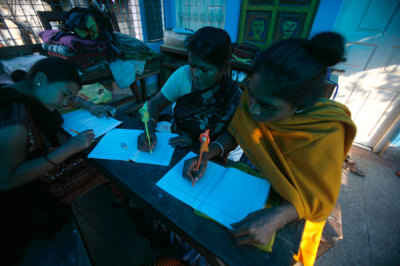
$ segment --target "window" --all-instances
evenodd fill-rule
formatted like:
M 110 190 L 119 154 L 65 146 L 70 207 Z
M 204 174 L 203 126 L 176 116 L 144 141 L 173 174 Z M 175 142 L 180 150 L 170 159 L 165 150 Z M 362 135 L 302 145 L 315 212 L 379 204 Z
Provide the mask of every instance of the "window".
M 176 27 L 188 28 L 195 31 L 205 26 L 212 26 L 220 28 L 224 28 L 225 24 L 225 11 L 227 0 L 176 0 Z
M 145 36 L 147 36 L 146 41 L 155 41 L 163 39 L 164 23 L 163 1 L 159 0 L 144 0 L 145 19 L 144 19 L 146 27 L 145 28 L 146 33 Z
M 0 0 L 0 46 L 12 46 L 28 44 L 36 44 L 41 42 L 38 32 L 42 31 L 43 27 L 36 12 L 39 11 L 68 11 L 76 6 L 81 7 L 88 7 L 88 1 L 84 0 Z M 114 13 L 118 22 L 120 32 L 145 41 L 150 41 L 162 39 L 164 27 L 164 23 L 163 0 L 97 0 L 92 2 L 96 2 L 100 5 L 104 5 L 107 9 Z M 52 22 L 53 28 L 57 28 L 58 23 Z

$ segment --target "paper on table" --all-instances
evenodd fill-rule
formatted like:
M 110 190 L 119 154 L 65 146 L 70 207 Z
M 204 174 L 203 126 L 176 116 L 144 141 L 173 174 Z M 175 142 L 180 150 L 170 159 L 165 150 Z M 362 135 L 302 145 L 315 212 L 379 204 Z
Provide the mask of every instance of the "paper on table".
M 78 109 L 80 110 L 73 111 L 62 115 L 64 122 L 62 125 L 63 129 L 73 136 L 77 135 L 76 131 L 77 132 L 81 132 L 89 129 L 93 130 L 96 138 L 103 135 L 112 129 L 116 127 L 122 123 L 122 122 L 115 119 L 111 117 L 102 117 L 100 118 L 93 115 L 87 110 L 83 109 Z
M 156 132 L 157 140 L 157 144 L 152 153 L 141 151 L 137 149 L 137 138 L 144 130 L 117 129 L 113 129 L 105 135 L 95 148 L 92 151 L 88 156 L 88 158 L 106 159 L 115 160 L 121 160 L 126 161 L 131 160 L 139 163 L 143 163 L 167 166 L 170 164 L 174 150 L 175 149 L 168 144 L 170 138 L 177 136 L 177 134 L 164 133 Z
M 227 227 L 232 228 L 231 223 L 237 222 L 243 219 L 250 213 L 263 208 L 267 200 L 270 187 L 269 181 L 248 174 L 233 168 L 226 168 L 211 162 L 208 163 L 207 169 L 203 177 L 196 182 L 194 186 L 191 185 L 191 181 L 182 177 L 182 173 L 184 161 L 197 155 L 193 153 L 190 153 L 168 172 L 157 184 L 161 188 L 173 196 L 206 215 Z

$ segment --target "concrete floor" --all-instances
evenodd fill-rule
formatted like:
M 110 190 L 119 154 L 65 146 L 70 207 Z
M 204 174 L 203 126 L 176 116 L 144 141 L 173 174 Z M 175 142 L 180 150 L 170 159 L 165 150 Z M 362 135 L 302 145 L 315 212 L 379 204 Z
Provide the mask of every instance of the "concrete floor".
M 360 177 L 352 173 L 344 173 L 342 179 L 342 186 L 338 201 L 341 206 L 342 214 L 342 220 L 343 238 L 338 245 L 330 250 L 317 260 L 316 265 L 320 266 L 337 265 L 400 265 L 400 178 L 396 176 L 395 172 L 400 170 L 400 157 L 392 157 L 385 160 L 373 153 L 354 146 L 350 153 L 351 157 L 365 173 L 365 177 Z
M 349 173 L 343 172 L 342 186 L 338 202 L 341 206 L 342 214 L 343 238 L 338 245 L 331 249 L 316 261 L 316 265 L 400 265 L 400 179 L 394 172 L 400 170 L 400 157 L 382 159 L 375 154 L 354 146 L 350 153 L 351 157 L 366 174 L 365 178 Z M 87 245 L 87 249 L 93 265 L 142 265 L 159 254 L 169 253 L 168 250 L 152 250 L 148 241 L 136 233 L 135 227 L 127 214 L 127 205 L 116 209 L 111 204 L 113 196 L 107 186 L 101 186 L 84 195 L 73 204 L 73 208 L 82 233 Z M 34 244 L 30 245 L 25 254 L 22 265 L 43 265 L 43 256 L 34 256 L 33 254 L 41 253 L 45 255 L 49 253 L 42 241 L 40 245 Z M 65 262 L 57 265 L 90 265 L 83 248 L 74 248 L 74 258 L 79 258 L 71 261 L 71 253 L 59 254 L 63 257 L 57 260 Z M 60 238 L 55 238 L 48 241 L 49 250 Z M 71 237 L 71 229 L 64 233 L 66 238 Z M 82 246 L 79 242 L 76 246 Z M 42 257 L 42 261 L 37 259 Z

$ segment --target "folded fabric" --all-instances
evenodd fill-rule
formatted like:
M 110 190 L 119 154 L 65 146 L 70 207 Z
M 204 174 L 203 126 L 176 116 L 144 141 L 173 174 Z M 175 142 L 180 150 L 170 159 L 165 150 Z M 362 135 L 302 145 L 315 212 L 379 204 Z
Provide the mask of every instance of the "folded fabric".
M 71 49 L 67 47 L 62 45 L 54 44 L 43 43 L 42 46 L 42 47 L 44 50 L 59 54 L 61 55 L 68 56 L 74 55 L 74 54 Z
M 120 52 L 129 53 L 144 53 L 148 51 L 149 49 L 144 42 L 141 41 L 128 35 L 117 32 L 113 32 L 116 39 L 115 43 L 117 47 L 122 51 Z
M 89 52 L 94 51 L 103 50 L 107 48 L 106 44 L 102 41 L 88 40 L 78 38 L 80 37 L 75 36 L 71 33 L 57 30 L 47 30 L 39 32 L 39 35 L 45 43 L 50 44 L 56 44 L 65 46 L 71 49 L 75 52 Z
M 110 61 L 107 51 L 103 50 L 101 51 L 97 51 L 90 53 L 79 53 L 69 56 L 63 55 L 49 51 L 48 50 L 48 55 L 50 56 L 54 56 L 62 58 L 72 63 L 81 69 L 86 69 L 95 65 L 102 61 L 106 61 L 106 62 Z
M 120 51 L 122 53 L 118 56 L 122 59 L 148 60 L 155 58 L 157 54 L 148 48 L 145 43 L 137 39 L 127 35 L 118 32 L 114 32 L 115 38 L 116 38 L 115 45 Z

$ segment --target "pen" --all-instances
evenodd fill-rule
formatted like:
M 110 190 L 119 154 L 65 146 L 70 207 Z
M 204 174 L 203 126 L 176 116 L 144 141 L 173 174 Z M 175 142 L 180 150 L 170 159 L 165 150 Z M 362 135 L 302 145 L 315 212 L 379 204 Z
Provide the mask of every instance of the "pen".
M 72 133 L 80 134 L 80 132 L 74 130 L 70 128 L 69 127 L 69 131 L 74 132 Z
M 199 139 L 201 143 L 200 152 L 200 153 L 196 169 L 196 171 L 198 171 L 200 166 L 201 161 L 203 153 L 208 151 L 208 145 L 210 141 L 209 132 L 211 131 L 208 129 L 203 133 L 201 133 Z M 197 180 L 197 178 L 195 178 L 192 183 L 192 186 L 194 186 L 194 185 Z
M 148 141 L 149 145 L 151 148 L 151 143 L 147 123 L 150 119 L 150 115 L 148 111 L 148 103 L 146 100 L 146 102 L 139 110 L 140 115 L 141 113 L 141 119 L 144 124 L 145 124 L 145 128 Z M 150 147 L 150 153 L 152 154 L 152 150 Z
M 148 129 L 147 124 L 147 122 L 145 122 L 145 127 L 148 141 L 149 145 L 151 148 L 151 143 Z M 152 155 L 152 149 L 150 148 L 150 152 Z
M 204 133 L 201 133 L 199 139 L 201 143 L 200 152 L 200 154 L 198 162 L 196 169 L 197 172 L 199 169 L 200 164 L 203 153 L 208 151 L 208 145 L 210 141 L 209 132 L 211 130 L 207 129 Z

